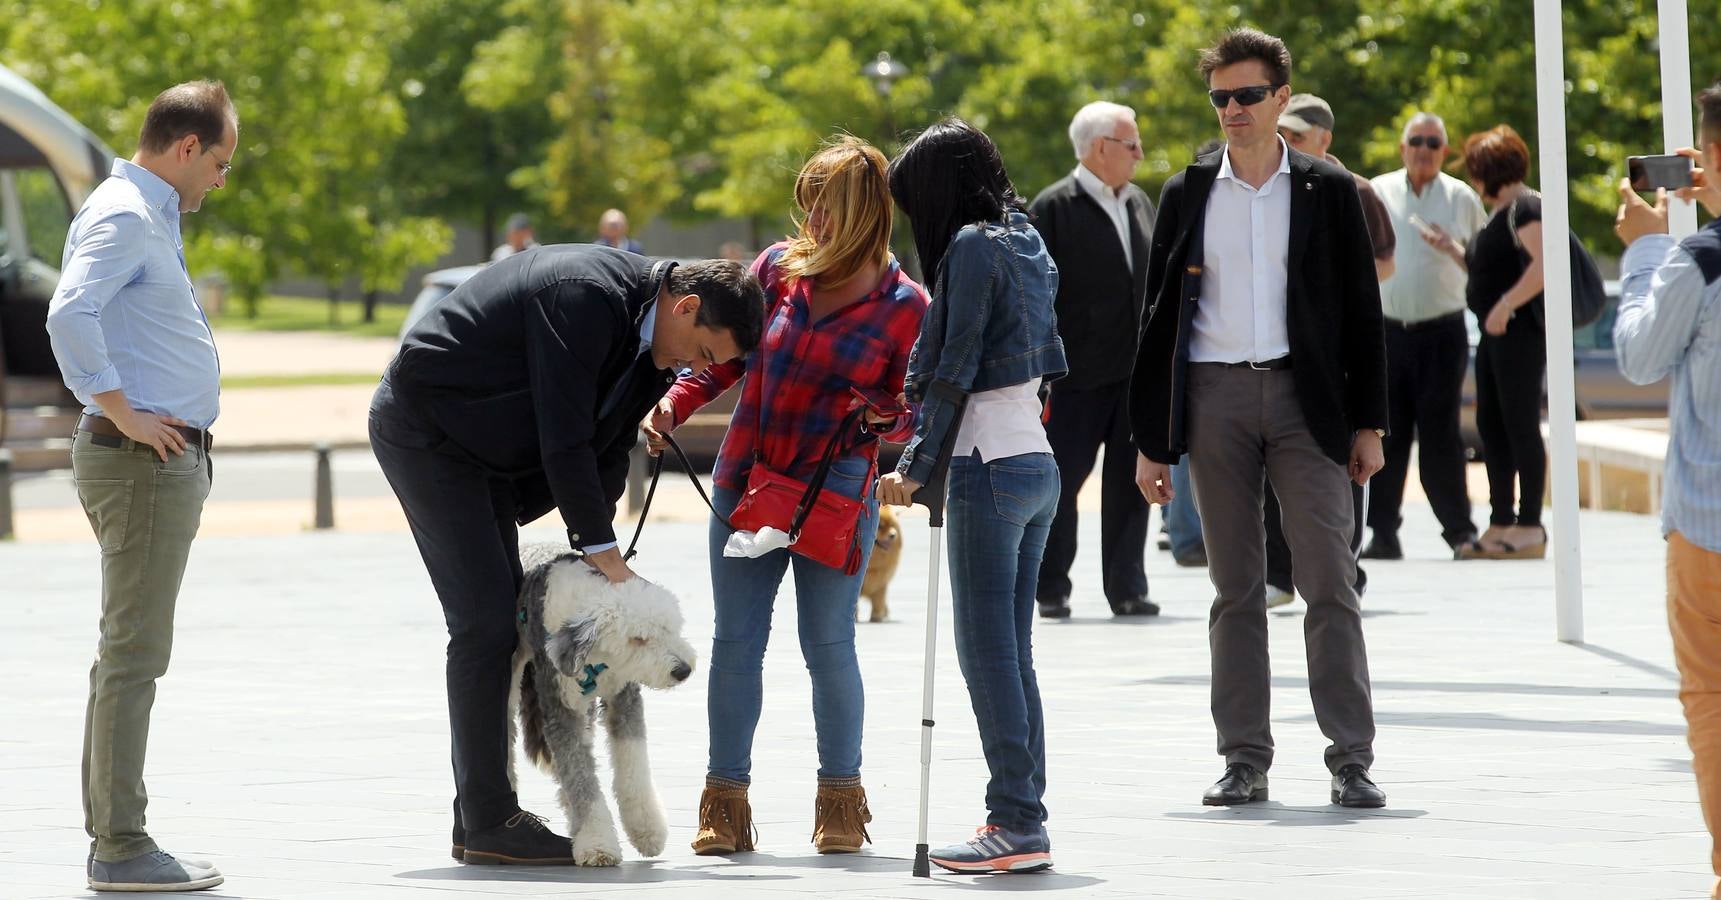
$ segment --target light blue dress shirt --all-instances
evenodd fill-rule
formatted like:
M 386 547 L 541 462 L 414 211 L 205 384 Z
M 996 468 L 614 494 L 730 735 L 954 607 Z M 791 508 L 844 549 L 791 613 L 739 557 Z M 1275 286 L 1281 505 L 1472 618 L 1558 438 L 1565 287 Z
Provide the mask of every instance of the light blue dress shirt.
M 1670 435 L 1665 464 L 1662 509 L 1663 534 L 1678 530 L 1685 539 L 1711 552 L 1721 553 L 1721 280 L 1708 284 L 1693 258 L 1669 235 L 1647 235 L 1632 243 L 1622 258 L 1622 296 L 1614 331 L 1620 371 L 1633 383 L 1647 384 L 1668 376 L 1672 379 L 1669 403 Z
M 193 427 L 208 428 L 219 415 L 219 361 L 210 326 L 196 299 L 183 252 L 178 192 L 155 174 L 124 159 L 115 159 L 109 178 L 96 188 L 72 222 L 65 247 L 61 279 L 50 305 L 46 328 L 66 386 L 84 403 L 86 414 L 101 414 L 92 396 L 119 388 L 134 409 L 181 418 Z

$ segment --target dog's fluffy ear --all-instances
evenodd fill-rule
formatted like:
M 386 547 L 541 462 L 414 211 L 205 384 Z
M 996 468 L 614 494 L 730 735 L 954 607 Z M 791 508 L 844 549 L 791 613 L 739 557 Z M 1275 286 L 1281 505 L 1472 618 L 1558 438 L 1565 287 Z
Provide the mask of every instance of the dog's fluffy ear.
M 597 627 L 596 620 L 590 617 L 568 621 L 549 638 L 546 648 L 548 656 L 560 674 L 567 677 L 578 677 L 585 663 L 586 658 L 596 641 Z

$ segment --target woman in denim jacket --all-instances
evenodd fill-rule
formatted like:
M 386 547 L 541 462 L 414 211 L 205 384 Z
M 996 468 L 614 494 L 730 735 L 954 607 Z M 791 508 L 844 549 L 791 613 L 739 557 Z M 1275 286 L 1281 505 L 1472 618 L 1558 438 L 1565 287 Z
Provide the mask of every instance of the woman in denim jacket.
M 933 851 L 931 861 L 956 872 L 1035 871 L 1052 865 L 1044 823 L 1045 758 L 1043 717 L 1030 646 L 1038 574 L 1059 494 L 1059 475 L 1041 421 L 1040 386 L 1068 370 L 1053 314 L 1058 271 L 1025 213 L 992 140 L 971 125 L 954 117 L 933 125 L 908 145 L 890 166 L 890 193 L 911 224 L 922 268 L 935 285 L 931 307 L 909 360 L 906 392 L 922 405 L 914 434 L 895 472 L 880 478 L 880 501 L 904 506 L 930 478 L 940 446 L 954 440 L 948 477 L 948 540 L 957 650 L 990 772 L 986 798 L 987 822 L 970 841 Z M 951 432 L 958 408 L 948 397 L 955 392 L 968 395 L 960 426 Z

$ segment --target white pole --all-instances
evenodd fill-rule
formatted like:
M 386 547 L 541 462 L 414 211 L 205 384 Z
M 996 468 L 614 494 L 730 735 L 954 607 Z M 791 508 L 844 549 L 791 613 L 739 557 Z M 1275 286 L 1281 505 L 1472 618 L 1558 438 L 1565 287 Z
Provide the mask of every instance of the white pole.
M 1664 122 L 1665 152 L 1671 154 L 1678 148 L 1694 146 L 1693 104 L 1686 0 L 1658 0 L 1659 51 Z M 1676 237 L 1688 236 L 1696 231 L 1697 223 L 1695 204 L 1669 197 L 1669 232 Z
M 1542 196 L 1550 450 L 1550 468 L 1553 508 L 1552 547 L 1554 558 L 1558 640 L 1582 644 L 1583 626 L 1575 436 L 1574 368 L 1572 339 L 1568 185 L 1567 179 L 1562 26 L 1559 0 L 1536 0 L 1535 14 L 1538 132 Z

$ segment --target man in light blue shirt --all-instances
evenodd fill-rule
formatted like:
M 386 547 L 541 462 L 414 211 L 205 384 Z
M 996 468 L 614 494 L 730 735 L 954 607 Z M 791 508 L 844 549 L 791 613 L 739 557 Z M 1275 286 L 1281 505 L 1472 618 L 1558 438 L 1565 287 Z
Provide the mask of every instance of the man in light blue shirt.
M 93 890 L 146 891 L 200 890 L 222 884 L 222 875 L 208 863 L 180 860 L 162 851 L 145 830 L 144 758 L 156 681 L 168 668 L 176 598 L 210 484 L 208 429 L 218 415 L 219 363 L 207 320 L 196 302 L 183 251 L 180 214 L 197 210 L 209 191 L 223 186 L 237 145 L 239 119 L 221 83 L 201 81 L 176 85 L 157 96 L 148 110 L 134 158 L 114 161 L 111 176 L 93 191 L 68 231 L 60 283 L 49 308 L 47 328 L 65 383 L 85 405 L 74 440 L 72 459 L 78 492 L 102 551 L 102 614 L 97 656 L 91 671 L 82 766 L 85 825 L 92 842 L 86 875 Z
M 1667 235 L 1666 194 L 1662 189 L 1651 207 L 1623 180 L 1616 231 L 1627 246 L 1622 262 L 1622 298 L 1614 332 L 1620 370 L 1629 380 L 1643 385 L 1670 376 L 1669 441 L 1665 463 L 1662 529 L 1668 542 L 1667 573 L 1668 612 L 1701 805 L 1712 840 L 1712 867 L 1721 875 L 1721 781 L 1721 218 L 1680 242 Z M 1702 163 L 1693 172 L 1693 187 L 1677 191 L 1683 199 L 1698 199 L 1712 216 L 1721 215 L 1721 81 L 1699 94 L 1701 152 L 1688 148 L 1680 153 Z

